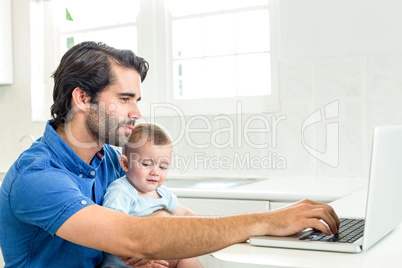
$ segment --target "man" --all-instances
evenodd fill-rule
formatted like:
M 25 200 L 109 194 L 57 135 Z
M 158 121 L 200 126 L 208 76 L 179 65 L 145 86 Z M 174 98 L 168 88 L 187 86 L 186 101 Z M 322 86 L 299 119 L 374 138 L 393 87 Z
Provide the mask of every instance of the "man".
M 0 244 L 7 267 L 96 267 L 102 260 L 102 250 L 120 256 L 133 266 L 138 260 L 157 259 L 182 259 L 213 252 L 233 244 L 247 240 L 251 235 L 289 235 L 309 227 L 318 229 L 328 234 L 337 232 L 340 220 L 330 206 L 306 200 L 277 211 L 213 218 L 189 217 L 134 217 L 100 206 L 107 186 L 114 180 L 123 175 L 118 163 L 118 153 L 109 144 L 120 146 L 127 144 L 133 125 L 141 116 L 137 103 L 141 98 L 141 82 L 145 79 L 148 69 L 148 62 L 126 50 L 118 50 L 99 43 L 85 42 L 71 48 L 63 57 L 55 73 L 54 102 L 51 109 L 53 120 L 48 122 L 43 136 L 19 157 L 5 176 L 0 193 Z M 321 220 L 328 224 L 329 228 Z

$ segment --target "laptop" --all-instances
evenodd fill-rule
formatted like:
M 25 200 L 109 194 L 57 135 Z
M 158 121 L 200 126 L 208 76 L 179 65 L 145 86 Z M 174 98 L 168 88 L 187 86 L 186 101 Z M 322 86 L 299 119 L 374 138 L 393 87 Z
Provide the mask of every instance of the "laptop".
M 338 235 L 328 236 L 318 231 L 311 229 L 307 229 L 294 235 L 285 237 L 267 236 L 255 236 L 250 238 L 250 244 L 257 246 L 288 248 L 356 253 L 368 249 L 383 238 L 400 224 L 402 217 L 402 209 L 387 209 L 393 204 L 402 204 L 402 126 L 379 126 L 374 129 L 367 198 L 367 202 L 365 214 L 365 218 L 361 219 L 357 218 L 353 218 L 341 219 L 340 231 Z M 350 228 L 358 228 L 349 234 L 346 234 Z

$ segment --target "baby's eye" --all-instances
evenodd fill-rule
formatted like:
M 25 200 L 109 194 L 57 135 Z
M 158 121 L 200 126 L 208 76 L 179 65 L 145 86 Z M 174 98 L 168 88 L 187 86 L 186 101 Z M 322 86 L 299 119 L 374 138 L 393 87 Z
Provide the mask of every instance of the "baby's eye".
M 169 166 L 167 165 L 161 165 L 160 168 L 161 170 L 165 170 L 169 168 Z
M 143 161 L 142 166 L 146 167 L 150 167 L 151 165 L 151 163 L 149 162 L 144 162 Z

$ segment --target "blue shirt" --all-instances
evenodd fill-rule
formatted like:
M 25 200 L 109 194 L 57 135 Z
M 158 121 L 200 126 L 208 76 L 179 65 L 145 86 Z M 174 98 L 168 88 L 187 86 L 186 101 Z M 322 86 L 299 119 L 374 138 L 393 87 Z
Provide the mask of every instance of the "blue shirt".
M 165 210 L 172 211 L 177 208 L 178 204 L 177 198 L 168 188 L 163 185 L 156 189 L 161 198 L 157 199 L 145 198 L 139 195 L 137 190 L 131 185 L 126 176 L 125 176 L 110 184 L 110 185 L 107 189 L 103 206 L 134 216 L 146 216 L 158 210 L 165 209 Z M 119 260 L 115 255 L 104 252 L 104 261 L 100 267 L 129 267 L 124 264 L 124 262 Z
M 67 241 L 54 235 L 60 226 L 72 215 L 83 208 L 95 204 L 101 205 L 103 201 L 103 196 L 109 184 L 116 179 L 124 175 L 124 171 L 120 167 L 118 159 L 119 154 L 117 150 L 108 145 L 104 145 L 101 151 L 94 156 L 90 165 L 83 161 L 64 141 L 51 126 L 48 121 L 43 137 L 34 142 L 30 148 L 22 153 L 6 174 L 0 189 L 0 244 L 4 259 L 7 267 L 41 267 L 94 267 L 102 262 L 102 252 L 97 250 L 81 246 Z

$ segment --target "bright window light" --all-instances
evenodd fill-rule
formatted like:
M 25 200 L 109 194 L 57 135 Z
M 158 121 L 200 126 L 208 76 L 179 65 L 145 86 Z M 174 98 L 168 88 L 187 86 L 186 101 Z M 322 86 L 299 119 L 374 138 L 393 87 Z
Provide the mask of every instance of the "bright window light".
M 172 97 L 179 100 L 222 98 L 230 98 L 242 96 L 266 96 L 271 94 L 270 40 L 268 1 L 189 1 L 173 0 L 168 2 L 173 16 L 172 21 L 172 47 L 174 92 Z M 198 3 L 202 2 L 202 8 L 198 9 Z

